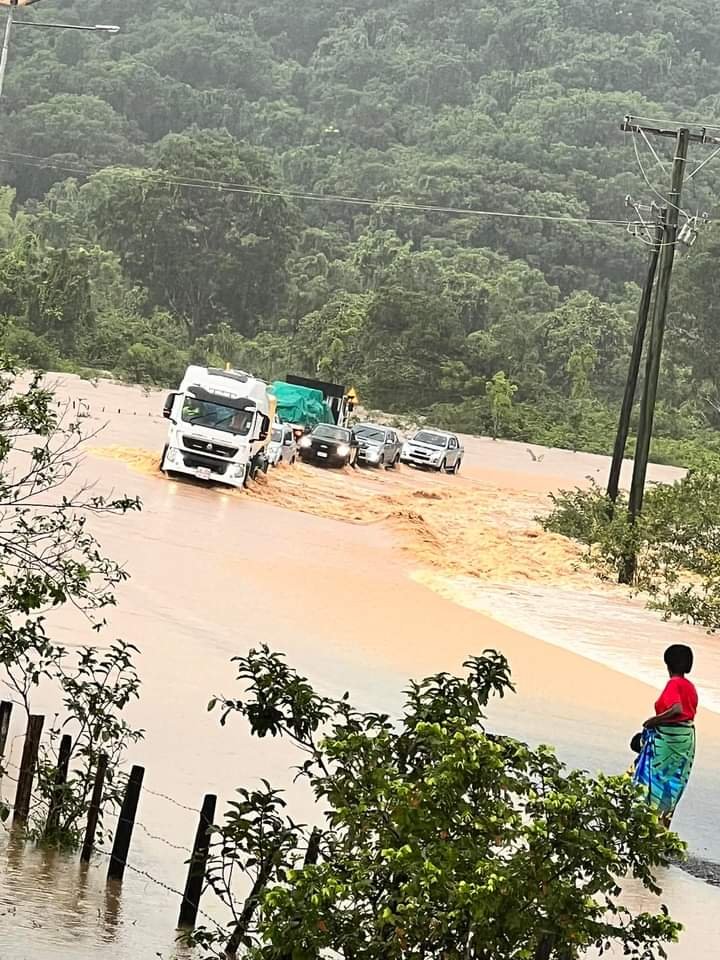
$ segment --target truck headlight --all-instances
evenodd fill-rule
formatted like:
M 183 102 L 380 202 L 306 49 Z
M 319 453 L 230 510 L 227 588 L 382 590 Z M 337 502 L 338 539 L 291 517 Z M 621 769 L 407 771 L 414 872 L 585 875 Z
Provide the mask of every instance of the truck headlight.
M 175 463 L 178 462 L 179 456 L 179 452 L 178 448 L 170 446 L 167 451 L 166 456 L 166 460 L 171 463 Z
M 348 455 L 350 451 L 350 447 L 345 444 L 340 444 L 337 448 L 337 456 L 343 457 Z
M 306 449 L 311 446 L 311 442 L 310 438 L 306 436 L 302 438 L 299 442 L 299 447 Z

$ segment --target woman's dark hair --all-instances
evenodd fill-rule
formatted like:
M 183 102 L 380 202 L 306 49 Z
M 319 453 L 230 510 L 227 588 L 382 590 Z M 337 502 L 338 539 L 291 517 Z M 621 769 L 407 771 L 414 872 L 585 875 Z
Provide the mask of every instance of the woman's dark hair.
M 693 653 L 690 647 L 682 644 L 674 644 L 667 648 L 664 655 L 664 661 L 669 671 L 673 674 L 686 674 L 691 671 L 693 664 Z

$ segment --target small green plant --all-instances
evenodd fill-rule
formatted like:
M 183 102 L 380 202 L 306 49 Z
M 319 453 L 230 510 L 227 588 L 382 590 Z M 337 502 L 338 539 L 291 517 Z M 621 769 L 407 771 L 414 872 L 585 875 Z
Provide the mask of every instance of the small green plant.
M 0 681 L 27 716 L 31 713 L 33 695 L 42 681 L 55 684 L 64 702 L 63 722 L 53 725 L 39 755 L 39 788 L 29 827 L 30 835 L 63 845 L 76 843 L 99 751 L 109 754 L 107 798 L 115 797 L 123 749 L 140 735 L 121 718 L 122 709 L 137 695 L 139 681 L 132 662 L 133 646 L 117 642 L 107 649 L 87 648 L 74 655 L 52 641 L 46 629 L 45 611 L 70 603 L 86 615 L 96 630 L 104 628 L 103 611 L 115 602 L 115 587 L 127 578 L 126 570 L 103 554 L 87 523 L 90 515 L 121 514 L 140 508 L 139 499 L 126 497 L 106 498 L 83 486 L 69 490 L 86 435 L 80 420 L 70 419 L 37 375 L 23 387 L 13 362 L 0 355 L 0 665 Z M 65 732 L 72 734 L 71 774 L 63 791 L 55 791 L 54 771 L 60 737 Z M 43 824 L 52 795 L 58 802 L 58 820 L 47 836 Z
M 667 617 L 676 616 L 687 622 L 698 624 L 714 631 L 720 627 L 720 527 L 717 519 L 720 512 L 720 472 L 710 471 L 689 471 L 684 478 L 672 484 L 657 484 L 647 489 L 641 516 L 632 524 L 629 519 L 626 496 L 621 496 L 613 509 L 605 494 L 592 482 L 588 488 L 561 492 L 552 496 L 553 510 L 541 521 L 545 529 L 571 538 L 586 546 L 585 557 L 601 576 L 616 580 L 628 556 L 636 557 L 633 587 L 645 593 L 651 607 L 660 611 Z
M 138 697 L 140 682 L 132 659 L 137 647 L 118 641 L 105 650 L 93 647 L 82 648 L 75 656 L 57 646 L 50 674 L 62 691 L 64 709 L 62 719 L 56 718 L 47 738 L 43 740 L 38 761 L 38 779 L 28 832 L 29 837 L 55 846 L 76 847 L 80 844 L 99 754 L 104 753 L 108 759 L 102 808 L 120 806 L 124 778 L 120 774 L 124 751 L 128 745 L 142 738 L 142 731 L 131 728 L 121 713 L 130 702 Z M 70 773 L 62 789 L 58 791 L 55 780 L 60 740 L 65 733 L 72 737 L 69 761 Z M 50 824 L 47 819 L 52 805 L 54 814 Z

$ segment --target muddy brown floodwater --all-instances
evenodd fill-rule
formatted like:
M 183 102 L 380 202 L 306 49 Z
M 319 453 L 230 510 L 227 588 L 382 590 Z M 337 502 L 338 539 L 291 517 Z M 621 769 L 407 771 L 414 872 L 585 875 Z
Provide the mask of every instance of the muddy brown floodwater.
M 594 770 L 619 772 L 628 766 L 628 739 L 649 712 L 662 677 L 661 652 L 671 639 L 688 639 L 696 649 L 696 678 L 706 707 L 698 717 L 699 749 L 696 771 L 675 823 L 697 856 L 720 860 L 717 802 L 720 732 L 720 654 L 717 640 L 686 627 L 664 624 L 614 587 L 602 585 L 580 566 L 572 545 L 542 532 L 533 518 L 547 507 L 547 491 L 604 478 L 605 458 L 553 450 L 528 452 L 527 446 L 468 439 L 463 476 L 440 477 L 407 470 L 340 472 L 302 467 L 280 468 L 247 493 L 167 480 L 156 469 L 165 434 L 160 395 L 101 381 L 97 386 L 69 377 L 59 379 L 59 396 L 87 406 L 89 430 L 106 424 L 75 478 L 142 497 L 142 515 L 95 520 L 94 527 L 107 553 L 126 564 L 132 579 L 121 587 L 104 641 L 81 618 L 64 610 L 53 622 L 55 636 L 69 645 L 103 642 L 118 635 L 141 647 L 142 697 L 129 718 L 147 732 L 128 759 L 146 766 L 146 781 L 127 875 L 121 888 L 105 885 L 106 858 L 100 854 L 85 871 L 73 858 L 24 847 L 11 835 L 0 833 L 0 960 L 88 960 L 104 956 L 118 960 L 183 957 L 173 939 L 187 853 L 203 793 L 214 792 L 227 802 L 237 787 L 256 785 L 261 777 L 289 787 L 295 815 L 308 820 L 315 815 L 308 795 L 290 784 L 289 768 L 297 759 L 285 743 L 252 741 L 239 722 L 221 728 L 206 708 L 210 695 L 237 692 L 230 658 L 263 640 L 281 651 L 323 691 L 350 691 L 360 706 L 388 710 L 399 704 L 405 680 L 441 669 L 456 670 L 467 656 L 492 645 L 510 658 L 519 693 L 492 710 L 492 727 L 533 742 L 553 742 L 567 762 Z M 688 930 L 669 955 L 678 960 L 710 960 L 720 939 L 720 892 L 674 869 L 663 876 L 664 899 Z M 38 712 L 57 709 L 49 694 L 41 690 Z M 628 900 L 653 906 L 641 891 L 628 887 Z M 654 468 L 653 480 L 671 480 L 679 471 Z M 315 603 L 315 598 L 335 598 L 336 615 Z

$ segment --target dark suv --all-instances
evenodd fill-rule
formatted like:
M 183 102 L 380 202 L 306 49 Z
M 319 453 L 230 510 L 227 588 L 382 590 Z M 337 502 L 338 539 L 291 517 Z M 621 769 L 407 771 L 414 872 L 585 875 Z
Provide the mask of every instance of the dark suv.
M 302 462 L 310 462 L 323 463 L 336 467 L 355 466 L 358 454 L 358 442 L 351 430 L 343 427 L 325 424 L 321 424 L 300 439 L 298 446 L 298 452 Z

